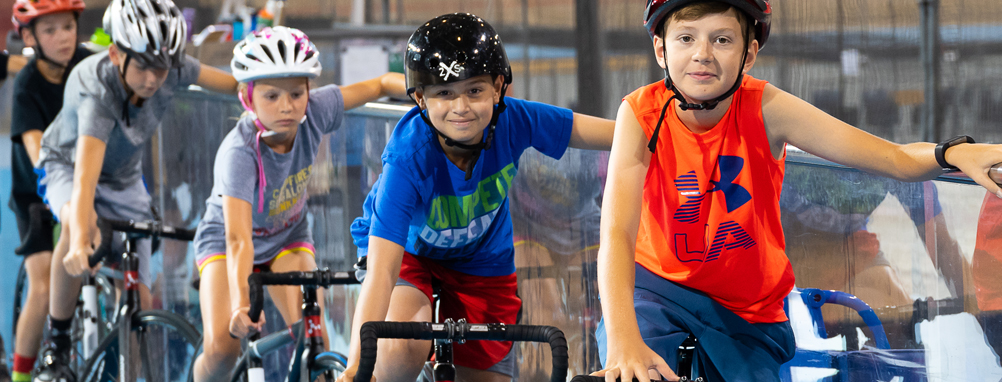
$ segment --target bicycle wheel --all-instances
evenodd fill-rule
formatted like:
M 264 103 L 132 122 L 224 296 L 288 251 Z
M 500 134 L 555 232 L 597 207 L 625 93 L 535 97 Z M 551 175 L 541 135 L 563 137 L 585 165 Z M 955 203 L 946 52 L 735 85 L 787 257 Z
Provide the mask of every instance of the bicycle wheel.
M 116 375 L 118 362 L 125 361 L 134 363 L 137 376 L 132 376 L 131 381 L 140 376 L 147 382 L 185 381 L 189 373 L 192 358 L 197 352 L 200 335 L 196 329 L 182 317 L 171 312 L 155 310 L 137 312 L 134 321 L 133 331 L 136 335 L 138 354 L 132 354 L 129 360 L 125 360 L 118 356 L 117 346 L 118 342 L 118 331 L 112 331 L 102 340 L 97 352 L 87 362 L 83 373 L 77 379 L 82 382 L 101 382 L 107 375 Z M 117 374 L 114 379 L 118 381 Z

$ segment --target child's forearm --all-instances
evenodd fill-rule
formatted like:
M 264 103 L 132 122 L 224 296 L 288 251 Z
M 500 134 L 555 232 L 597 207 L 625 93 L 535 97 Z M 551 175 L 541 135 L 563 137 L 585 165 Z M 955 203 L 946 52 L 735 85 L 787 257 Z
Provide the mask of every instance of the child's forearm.
M 388 73 L 380 76 L 381 95 L 400 99 L 407 98 L 405 78 L 401 73 Z
M 366 322 L 385 320 L 389 308 L 390 298 L 400 272 L 404 250 L 402 246 L 387 240 L 372 236 L 370 240 L 369 258 L 367 262 L 367 271 L 358 300 L 358 304 L 353 318 L 350 349 L 348 362 L 349 366 L 358 364 L 360 356 L 360 346 L 359 335 L 361 326 Z
M 634 250 L 631 245 L 624 245 L 623 240 L 616 240 L 603 246 L 599 251 L 597 262 L 599 271 L 598 278 L 599 291 L 601 298 L 601 303 L 606 330 L 610 343 L 625 341 L 629 343 L 642 340 L 637 322 L 633 296 L 635 285 L 635 263 L 634 256 L 627 256 L 623 254 L 632 254 Z
M 248 276 L 253 272 L 254 251 L 253 243 L 249 240 L 241 238 L 239 239 L 233 239 L 227 238 L 227 262 L 226 262 L 231 309 L 231 312 L 243 307 L 250 307 Z

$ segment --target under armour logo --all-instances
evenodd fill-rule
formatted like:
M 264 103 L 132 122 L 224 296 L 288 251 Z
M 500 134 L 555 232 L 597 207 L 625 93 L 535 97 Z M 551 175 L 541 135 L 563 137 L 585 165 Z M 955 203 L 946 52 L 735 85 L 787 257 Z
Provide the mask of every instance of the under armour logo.
M 711 181 L 713 188 L 708 192 L 722 191 L 725 197 L 728 213 L 733 211 L 749 202 L 752 198 L 751 194 L 741 185 L 734 183 L 744 166 L 744 159 L 736 156 L 719 156 L 720 182 Z
M 440 76 L 443 77 L 444 82 L 449 80 L 449 76 L 454 76 L 458 77 L 460 73 L 464 68 L 458 65 L 459 62 L 453 61 L 451 65 L 447 66 L 443 63 L 439 63 Z

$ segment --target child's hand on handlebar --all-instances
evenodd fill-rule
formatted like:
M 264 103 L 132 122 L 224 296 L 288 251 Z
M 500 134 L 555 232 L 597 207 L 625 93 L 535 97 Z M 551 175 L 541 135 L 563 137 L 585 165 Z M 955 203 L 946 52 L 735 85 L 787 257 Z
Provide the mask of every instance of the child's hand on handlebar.
M 609 347 L 606 368 L 590 375 L 604 377 L 606 382 L 615 382 L 619 377 L 623 381 L 630 381 L 634 378 L 641 382 L 648 382 L 652 380 L 660 380 L 659 374 L 670 381 L 678 381 L 679 378 L 662 358 L 642 342 L 638 345 L 614 346 L 611 342 Z
M 66 272 L 72 276 L 80 276 L 85 272 L 89 272 L 92 276 L 101 267 L 100 263 L 91 268 L 90 265 L 90 258 L 100 246 L 101 242 L 101 236 L 95 220 L 91 225 L 88 237 L 83 238 L 82 242 L 75 240 L 70 240 L 70 247 L 68 252 L 63 259 L 63 265 Z
M 237 309 L 232 312 L 229 327 L 230 334 L 235 338 L 243 338 L 255 332 L 259 333 L 261 332 L 266 321 L 263 312 L 257 322 L 252 321 L 249 315 L 250 306 L 245 306 Z

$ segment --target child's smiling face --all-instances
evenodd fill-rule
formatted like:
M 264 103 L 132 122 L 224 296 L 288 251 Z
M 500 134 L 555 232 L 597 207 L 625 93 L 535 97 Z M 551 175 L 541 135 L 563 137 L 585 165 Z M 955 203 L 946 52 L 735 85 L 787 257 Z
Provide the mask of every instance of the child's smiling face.
M 740 74 L 753 66 L 758 50 L 758 43 L 752 32 L 748 32 L 750 42 L 746 51 L 744 41 L 745 37 L 737 10 L 732 8 L 723 13 L 711 13 L 694 20 L 677 20 L 672 16 L 666 20 L 663 34 L 654 38 L 655 54 L 660 65 L 667 68 L 673 83 L 690 101 L 703 102 L 712 100 L 722 95 L 732 87 Z M 739 68 L 746 52 L 747 58 L 743 68 Z
M 425 86 L 415 92 L 417 102 L 427 113 L 429 118 L 438 130 L 455 141 L 467 144 L 475 144 L 481 141 L 484 130 L 490 122 L 494 111 L 494 106 L 500 101 L 500 91 L 503 78 L 499 76 L 492 80 L 491 76 L 486 74 L 464 80 L 445 84 Z

